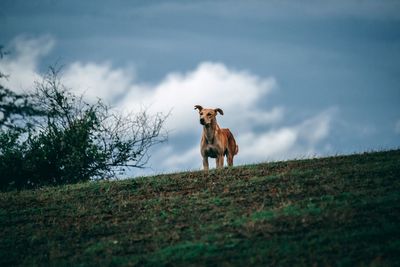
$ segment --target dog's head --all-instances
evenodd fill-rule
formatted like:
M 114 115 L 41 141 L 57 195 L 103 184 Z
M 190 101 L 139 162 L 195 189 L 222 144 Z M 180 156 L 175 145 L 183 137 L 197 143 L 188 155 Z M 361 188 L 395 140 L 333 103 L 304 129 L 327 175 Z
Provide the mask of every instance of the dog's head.
M 218 108 L 213 109 L 205 108 L 199 105 L 196 105 L 195 108 L 196 109 L 199 111 L 200 119 L 200 124 L 206 126 L 208 126 L 212 124 L 218 112 L 219 113 L 222 115 L 223 115 L 223 113 L 222 109 Z

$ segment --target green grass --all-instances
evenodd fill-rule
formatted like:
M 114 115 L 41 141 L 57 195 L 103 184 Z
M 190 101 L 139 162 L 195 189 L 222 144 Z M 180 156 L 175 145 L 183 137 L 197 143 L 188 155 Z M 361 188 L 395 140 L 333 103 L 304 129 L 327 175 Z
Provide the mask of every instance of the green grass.
M 278 162 L 229 168 L 218 171 L 181 173 L 128 180 L 95 182 L 31 190 L 0 193 L 0 266 L 26 265 L 79 266 L 205 266 L 267 266 L 400 266 L 400 150 L 306 160 Z

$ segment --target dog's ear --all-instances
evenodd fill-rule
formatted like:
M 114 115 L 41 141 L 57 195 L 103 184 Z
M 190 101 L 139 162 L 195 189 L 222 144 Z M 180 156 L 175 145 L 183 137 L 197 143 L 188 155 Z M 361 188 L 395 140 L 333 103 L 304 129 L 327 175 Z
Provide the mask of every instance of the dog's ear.
M 223 110 L 219 108 L 214 109 L 215 112 L 218 112 L 222 115 L 224 115 Z
M 198 109 L 199 111 L 200 113 L 201 111 L 203 108 L 203 107 L 199 105 L 195 105 L 194 108 L 194 109 Z

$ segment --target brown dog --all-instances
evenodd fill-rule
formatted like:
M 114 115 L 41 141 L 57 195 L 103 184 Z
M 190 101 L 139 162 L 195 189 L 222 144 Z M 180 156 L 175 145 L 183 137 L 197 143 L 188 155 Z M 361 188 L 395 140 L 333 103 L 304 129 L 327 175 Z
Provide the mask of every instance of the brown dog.
M 216 168 L 222 168 L 224 164 L 224 156 L 227 156 L 227 162 L 229 166 L 233 166 L 233 158 L 238 152 L 238 146 L 232 134 L 229 129 L 221 129 L 217 123 L 216 116 L 218 112 L 223 116 L 223 112 L 220 108 L 212 109 L 204 108 L 200 105 L 196 105 L 195 108 L 199 111 L 200 119 L 200 124 L 203 125 L 203 130 L 200 147 L 202 158 L 203 156 L 203 164 L 204 170 L 209 170 L 208 157 L 216 158 Z

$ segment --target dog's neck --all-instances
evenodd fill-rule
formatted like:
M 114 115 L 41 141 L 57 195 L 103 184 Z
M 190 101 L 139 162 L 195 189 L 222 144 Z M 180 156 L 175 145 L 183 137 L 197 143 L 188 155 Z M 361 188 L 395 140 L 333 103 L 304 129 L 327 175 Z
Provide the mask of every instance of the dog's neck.
M 211 123 L 211 124 L 203 126 L 204 135 L 206 140 L 207 144 L 211 144 L 214 143 L 214 138 L 216 134 L 216 131 L 219 130 L 219 127 L 217 123 L 216 119 L 213 119 Z

